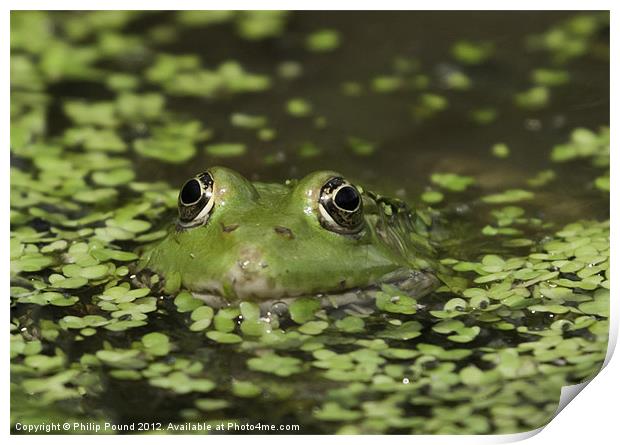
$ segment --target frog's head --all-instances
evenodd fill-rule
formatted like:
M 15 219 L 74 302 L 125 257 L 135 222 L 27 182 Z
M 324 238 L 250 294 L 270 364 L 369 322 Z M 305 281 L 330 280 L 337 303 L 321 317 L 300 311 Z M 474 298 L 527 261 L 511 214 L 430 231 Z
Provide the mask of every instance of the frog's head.
M 144 254 L 143 264 L 169 281 L 174 281 L 193 291 L 214 293 L 230 299 L 268 299 L 317 293 L 341 291 L 376 283 L 379 278 L 402 267 L 402 258 L 380 241 L 370 219 L 365 214 L 365 203 L 369 198 L 359 189 L 337 173 L 329 171 L 315 172 L 298 181 L 289 181 L 286 185 L 253 183 L 227 168 L 213 167 L 186 181 L 179 193 L 177 223 L 165 239 Z

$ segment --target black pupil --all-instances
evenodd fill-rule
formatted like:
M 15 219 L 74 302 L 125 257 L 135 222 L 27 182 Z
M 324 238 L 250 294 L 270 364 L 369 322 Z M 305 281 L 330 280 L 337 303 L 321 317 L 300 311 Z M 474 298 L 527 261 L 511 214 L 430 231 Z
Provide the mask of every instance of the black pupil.
M 181 202 L 187 205 L 192 204 L 196 202 L 200 199 L 201 195 L 201 187 L 197 179 L 192 179 L 185 184 L 181 191 Z
M 359 195 L 353 187 L 347 186 L 342 188 L 336 193 L 335 198 L 335 204 L 341 209 L 349 211 L 353 211 L 357 209 L 359 205 L 360 199 Z

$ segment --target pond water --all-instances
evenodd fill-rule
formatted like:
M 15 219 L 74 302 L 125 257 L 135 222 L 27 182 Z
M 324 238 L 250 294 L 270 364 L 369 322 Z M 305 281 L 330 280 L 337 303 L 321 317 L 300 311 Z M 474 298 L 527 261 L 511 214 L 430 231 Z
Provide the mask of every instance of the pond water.
M 594 376 L 602 364 L 607 348 L 609 293 L 609 14 L 601 13 L 533 12 L 33 12 L 11 13 L 11 426 L 66 420 L 121 425 L 143 422 L 161 423 L 160 432 L 187 432 L 206 422 L 217 432 L 267 432 L 258 428 L 214 429 L 222 422 L 239 425 L 299 425 L 298 433 L 510 433 L 534 429 L 548 422 L 558 405 L 560 388 Z M 162 238 L 176 217 L 176 194 L 185 180 L 214 164 L 230 167 L 251 180 L 280 183 L 320 169 L 336 170 L 367 189 L 402 199 L 417 210 L 439 212 L 445 234 L 437 258 L 450 272 L 448 282 L 431 294 L 416 299 L 387 286 L 372 294 L 376 307 L 370 315 L 319 310 L 312 295 L 300 301 L 293 319 L 262 319 L 251 302 L 215 310 L 185 291 L 170 296 L 155 281 L 139 284 L 132 276 L 141 247 Z

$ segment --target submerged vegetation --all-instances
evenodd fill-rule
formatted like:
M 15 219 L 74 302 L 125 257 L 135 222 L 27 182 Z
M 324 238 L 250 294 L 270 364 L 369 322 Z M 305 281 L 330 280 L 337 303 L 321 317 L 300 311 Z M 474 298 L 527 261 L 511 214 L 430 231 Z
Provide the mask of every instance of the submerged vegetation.
M 609 327 L 609 243 L 608 14 L 546 15 L 537 35 L 517 35 L 507 49 L 474 35 L 433 46 L 435 50 L 411 49 L 402 20 L 387 15 L 383 30 L 401 43 L 390 49 L 369 47 L 368 61 L 362 61 L 354 35 L 360 18 L 333 13 L 328 27 L 310 13 L 206 11 L 167 13 L 115 11 L 81 13 L 28 11 L 11 13 L 11 422 L 30 423 L 59 420 L 124 423 L 143 421 L 174 424 L 208 422 L 299 424 L 301 433 L 509 433 L 534 429 L 547 423 L 557 408 L 561 387 L 594 377 L 604 361 Z M 389 285 L 369 292 L 375 303 L 371 314 L 325 311 L 311 295 L 289 305 L 290 318 L 264 317 L 252 301 L 216 310 L 186 291 L 172 293 L 154 277 L 142 284 L 132 276 L 140 247 L 162 238 L 175 215 L 178 188 L 184 179 L 215 162 L 232 166 L 261 181 L 278 182 L 320 168 L 338 169 L 368 185 L 422 208 L 430 205 L 444 216 L 448 233 L 438 259 L 447 269 L 442 288 L 418 300 Z M 582 89 L 594 74 L 598 88 L 569 102 L 563 93 Z

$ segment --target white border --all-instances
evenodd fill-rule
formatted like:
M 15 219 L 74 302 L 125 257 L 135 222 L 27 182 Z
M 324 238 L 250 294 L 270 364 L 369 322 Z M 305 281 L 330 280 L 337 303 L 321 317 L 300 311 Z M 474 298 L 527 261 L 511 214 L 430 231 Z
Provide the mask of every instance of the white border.
M 587 1 L 565 0 L 523 0 L 519 1 L 507 0 L 500 2 L 492 0 L 468 0 L 467 2 L 455 0 L 447 0 L 431 2 L 425 1 L 384 0 L 379 3 L 366 0 L 359 0 L 355 2 L 322 0 L 307 1 L 261 0 L 229 0 L 225 2 L 190 0 L 177 0 L 173 2 L 164 0 L 110 0 L 106 1 L 94 0 L 87 3 L 75 0 L 44 1 L 40 0 L 6 0 L 7 9 L 82 10 L 128 9 L 143 10 L 179 10 L 256 9 L 319 10 L 585 10 L 609 10 L 613 9 L 614 2 L 610 0 L 593 0 Z

